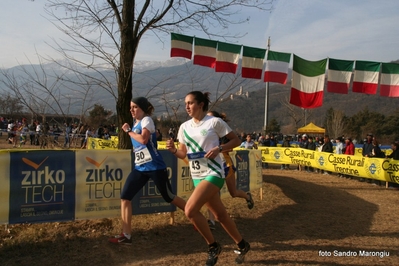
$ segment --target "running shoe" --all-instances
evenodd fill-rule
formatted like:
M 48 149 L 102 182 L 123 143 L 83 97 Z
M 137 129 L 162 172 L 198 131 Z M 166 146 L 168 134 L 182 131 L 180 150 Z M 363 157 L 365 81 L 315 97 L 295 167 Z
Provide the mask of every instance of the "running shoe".
M 206 262 L 206 266 L 212 266 L 216 264 L 218 259 L 219 254 L 221 253 L 221 249 L 222 249 L 219 243 L 215 243 L 217 244 L 216 247 L 212 247 L 208 249 L 208 258 Z
M 215 224 L 215 222 L 210 220 L 208 220 L 208 225 L 210 229 L 211 230 L 215 230 L 216 229 Z
M 128 245 L 132 245 L 132 241 L 131 237 L 129 240 L 122 232 L 120 235 L 117 235 L 113 237 L 108 240 L 110 243 L 117 244 Z
M 245 193 L 248 195 L 249 199 L 245 200 L 247 201 L 247 205 L 249 209 L 252 209 L 254 206 L 254 202 L 252 198 L 252 196 L 250 192 Z
M 238 249 L 233 251 L 237 254 L 238 254 L 238 255 L 235 260 L 236 264 L 242 264 L 244 262 L 245 256 L 250 249 L 250 244 L 247 242 L 245 242 L 245 248 L 243 249 Z

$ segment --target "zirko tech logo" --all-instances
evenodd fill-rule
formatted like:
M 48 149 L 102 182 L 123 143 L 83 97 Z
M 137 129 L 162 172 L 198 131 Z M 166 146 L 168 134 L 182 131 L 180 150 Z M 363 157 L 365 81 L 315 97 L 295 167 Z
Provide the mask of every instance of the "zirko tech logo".
M 75 180 L 75 162 L 73 152 L 62 151 L 42 151 L 44 152 L 20 153 L 10 153 L 11 161 L 10 176 L 12 177 L 10 181 L 10 223 L 14 222 L 45 221 L 55 221 L 70 220 L 74 217 L 75 196 L 74 198 Z
M 110 165 L 106 162 L 108 157 L 106 157 L 100 160 L 96 159 L 86 156 L 85 159 L 89 164 L 86 166 L 85 173 L 85 183 L 87 190 L 88 199 L 101 199 L 120 198 L 121 193 L 123 186 L 123 171 L 121 168 L 115 167 L 115 162 Z

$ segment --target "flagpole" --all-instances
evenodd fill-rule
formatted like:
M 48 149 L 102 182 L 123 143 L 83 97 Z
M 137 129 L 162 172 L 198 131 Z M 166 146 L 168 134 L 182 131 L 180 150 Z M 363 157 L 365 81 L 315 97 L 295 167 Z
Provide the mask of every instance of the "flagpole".
M 268 111 L 269 93 L 269 82 L 266 82 L 265 91 L 265 107 L 264 124 L 264 132 L 266 136 L 267 125 L 268 121 Z M 267 51 L 271 50 L 270 49 L 270 37 L 269 35 L 267 46 Z

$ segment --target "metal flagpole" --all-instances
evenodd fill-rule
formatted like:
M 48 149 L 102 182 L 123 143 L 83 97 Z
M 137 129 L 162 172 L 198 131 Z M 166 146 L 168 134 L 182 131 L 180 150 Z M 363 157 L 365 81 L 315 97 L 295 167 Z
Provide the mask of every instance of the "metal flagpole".
M 269 93 L 269 82 L 266 82 L 265 93 L 265 107 L 264 124 L 264 128 L 265 134 L 266 136 L 266 132 L 268 120 L 268 111 Z M 270 36 L 268 39 L 267 49 L 269 52 L 270 48 Z

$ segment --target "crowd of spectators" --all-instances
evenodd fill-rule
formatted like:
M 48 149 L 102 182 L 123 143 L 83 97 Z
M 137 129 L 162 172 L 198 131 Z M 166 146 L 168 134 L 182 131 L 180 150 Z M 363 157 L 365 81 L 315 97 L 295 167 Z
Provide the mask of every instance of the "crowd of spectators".
M 87 138 L 92 137 L 106 139 L 110 139 L 111 136 L 116 135 L 118 130 L 115 124 L 105 125 L 101 125 L 95 129 L 87 124 L 79 123 L 72 123 L 66 122 L 62 124 L 58 123 L 51 125 L 47 122 L 42 123 L 41 121 L 35 120 L 30 123 L 25 118 L 19 119 L 13 119 L 4 117 L 0 117 L 0 136 L 6 135 L 6 140 L 13 148 L 20 147 L 27 145 L 39 146 L 42 150 L 50 147 L 75 148 L 86 148 Z
M 293 142 L 298 147 L 305 149 L 321 151 L 322 152 L 350 155 L 355 155 L 355 144 L 358 143 L 362 148 L 362 156 L 372 158 L 385 158 L 399 160 L 399 141 L 393 141 L 391 144 L 392 153 L 388 154 L 381 150 L 381 145 L 377 139 L 372 133 L 368 133 L 364 139 L 358 142 L 350 137 L 348 136 L 339 136 L 335 138 L 331 138 L 327 135 L 322 136 L 308 136 L 307 134 L 295 135 L 268 134 L 244 133 L 239 134 L 242 142 L 241 148 L 255 149 L 259 146 L 274 147 L 278 143 L 283 147 L 292 147 Z M 367 178 L 360 178 L 338 173 L 337 176 L 341 178 L 353 179 L 362 182 L 366 182 L 377 186 L 385 185 L 385 182 L 380 181 Z M 331 175 L 332 173 L 328 171 L 325 171 L 308 166 L 297 165 L 291 170 L 302 171 L 306 171 L 310 173 L 320 173 L 324 175 Z M 396 183 L 388 182 L 389 188 L 399 189 L 399 185 Z M 281 164 L 281 170 L 289 170 L 291 169 L 289 164 Z M 268 163 L 263 162 L 262 164 L 263 168 L 268 168 Z

